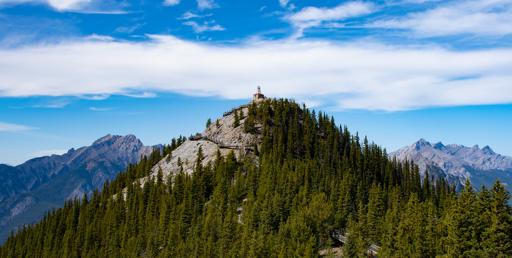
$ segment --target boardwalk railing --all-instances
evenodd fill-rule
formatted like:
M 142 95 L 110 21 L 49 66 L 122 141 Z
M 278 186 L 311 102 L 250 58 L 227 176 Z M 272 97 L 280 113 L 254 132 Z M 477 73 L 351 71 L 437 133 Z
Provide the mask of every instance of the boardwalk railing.
M 348 237 L 348 233 L 344 233 L 344 231 L 340 230 L 335 230 L 331 231 L 331 237 L 339 242 L 346 245 Z M 375 256 L 377 255 L 380 248 L 380 247 L 374 244 L 372 244 L 367 247 L 367 254 L 370 256 Z

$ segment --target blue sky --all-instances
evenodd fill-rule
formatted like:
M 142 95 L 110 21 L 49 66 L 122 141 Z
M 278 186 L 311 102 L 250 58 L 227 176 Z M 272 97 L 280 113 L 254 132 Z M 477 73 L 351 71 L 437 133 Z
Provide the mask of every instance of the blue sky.
M 188 135 L 202 130 L 207 117 L 216 117 L 233 106 L 247 102 L 256 85 L 262 85 L 264 92 L 271 97 L 290 97 L 311 107 L 329 112 L 341 123 L 391 150 L 410 144 L 420 138 L 447 143 L 490 145 L 497 152 L 512 156 L 512 73 L 512 0 L 461 0 L 303 1 L 287 0 L 249 1 L 197 0 L 122 1 L 72 0 L 0 0 L 0 163 L 17 164 L 29 158 L 54 153 L 61 153 L 70 148 L 83 146 L 108 133 L 119 134 L 133 133 L 147 144 L 165 143 L 171 138 L 180 134 Z

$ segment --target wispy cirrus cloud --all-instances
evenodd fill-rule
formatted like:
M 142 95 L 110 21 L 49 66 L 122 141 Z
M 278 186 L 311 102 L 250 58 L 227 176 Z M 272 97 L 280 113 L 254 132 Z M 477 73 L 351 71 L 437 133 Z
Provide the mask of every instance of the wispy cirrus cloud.
M 200 18 L 209 17 L 213 15 L 211 14 L 198 14 L 191 11 L 186 11 L 186 12 L 181 15 L 181 16 L 176 19 L 181 20 L 186 20 Z
M 74 10 L 78 9 L 91 2 L 91 0 L 0 0 L 0 5 L 5 5 L 28 4 L 46 4 L 57 10 L 61 11 Z
M 35 128 L 24 125 L 16 124 L 12 123 L 0 122 L 0 132 L 21 132 L 34 130 Z
M 290 0 L 278 0 L 279 4 L 282 8 L 287 8 L 285 9 L 291 10 L 295 9 L 296 6 L 292 3 L 291 2 Z
M 345 2 L 331 8 L 321 7 L 306 7 L 297 12 L 285 16 L 285 20 L 289 21 L 295 28 L 297 30 L 294 37 L 301 37 L 305 29 L 320 26 L 326 22 L 338 21 L 369 14 L 373 12 L 376 8 L 373 3 L 354 1 L 352 2 Z
M 219 7 L 217 3 L 213 0 L 196 0 L 198 9 L 201 10 L 203 10 L 217 8 Z
M 183 23 L 183 24 L 189 26 L 197 33 L 201 33 L 211 31 L 224 31 L 225 29 L 224 27 L 218 24 L 214 21 L 206 21 L 201 23 L 194 21 L 188 21 Z
M 163 5 L 166 6 L 173 6 L 177 5 L 182 1 L 180 0 L 164 0 Z
M 69 99 L 65 98 L 56 98 L 35 104 L 30 107 L 35 108 L 40 108 L 55 109 L 59 109 L 63 108 L 67 106 L 73 102 Z
M 6 5 L 33 4 L 44 4 L 49 6 L 55 10 L 61 12 L 76 12 L 96 14 L 124 14 L 127 12 L 115 4 L 110 1 L 88 0 L 0 0 L 0 7 Z
M 54 97 L 48 98 L 42 97 L 41 100 L 33 101 L 30 103 L 19 105 L 12 105 L 7 107 L 10 109 L 17 109 L 15 110 L 24 109 L 61 109 L 67 106 L 72 103 L 72 99 L 67 97 L 61 98 L 63 97 Z
M 119 94 L 121 95 L 133 98 L 153 98 L 157 97 L 157 94 L 153 92 L 146 91 L 138 92 L 129 91 Z
M 86 95 L 82 95 L 78 96 L 82 99 L 91 100 L 104 100 L 109 98 L 110 96 L 110 94 L 84 94 Z
M 152 35 L 150 42 L 138 42 L 77 40 L 0 51 L 0 96 L 22 96 L 43 95 L 47 96 L 86 95 L 90 96 L 144 92 L 174 92 L 191 95 L 218 96 L 225 98 L 247 98 L 257 84 L 261 84 L 269 96 L 303 99 L 313 99 L 317 102 L 336 103 L 337 108 L 381 110 L 393 111 L 428 107 L 512 103 L 512 49 L 493 49 L 458 51 L 429 46 L 399 47 L 370 42 L 357 42 L 341 43 L 319 40 L 259 41 L 226 46 L 188 41 L 169 36 Z
M 97 112 L 104 112 L 113 110 L 113 108 L 109 107 L 89 107 L 89 110 Z
M 422 11 L 414 12 L 401 17 L 384 18 L 371 23 L 367 27 L 390 29 L 399 29 L 413 32 L 415 37 L 434 37 L 467 34 L 486 36 L 502 36 L 512 34 L 512 0 L 463 0 L 461 1 L 447 1 L 440 5 L 436 5 L 432 8 Z

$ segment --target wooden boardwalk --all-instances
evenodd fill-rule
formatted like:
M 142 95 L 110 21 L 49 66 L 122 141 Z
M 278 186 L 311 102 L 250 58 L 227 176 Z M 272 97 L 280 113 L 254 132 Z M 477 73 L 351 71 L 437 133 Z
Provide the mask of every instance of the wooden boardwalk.
M 333 230 L 331 233 L 331 237 L 339 242 L 346 245 L 348 234 L 345 234 L 343 231 L 339 230 Z M 369 257 L 377 257 L 378 252 L 380 248 L 380 247 L 374 244 L 372 244 L 367 247 L 367 253 Z

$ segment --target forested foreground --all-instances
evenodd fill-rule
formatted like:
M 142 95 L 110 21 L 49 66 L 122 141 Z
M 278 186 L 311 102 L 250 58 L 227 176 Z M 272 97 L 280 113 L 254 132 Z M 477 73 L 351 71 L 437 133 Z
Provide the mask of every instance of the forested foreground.
M 512 257 L 512 212 L 507 203 L 509 196 L 501 184 L 496 183 L 492 189 L 485 189 L 475 192 L 468 184 L 460 194 L 442 179 L 431 180 L 427 175 L 423 181 L 416 165 L 389 160 L 385 151 L 376 145 L 349 133 L 346 128 L 337 127 L 333 119 L 321 113 L 317 114 L 288 100 L 270 100 L 250 107 L 247 119 L 241 124 L 247 131 L 263 134 L 262 143 L 257 147 L 258 162 L 249 157 L 236 161 L 234 153 L 222 158 L 219 153 L 217 161 L 207 166 L 198 166 L 192 175 L 179 173 L 170 178 L 157 177 L 140 187 L 137 179 L 148 175 L 152 166 L 185 140 L 181 137 L 165 148 L 163 153 L 155 152 L 152 156 L 129 168 L 114 181 L 106 185 L 101 193 L 95 193 L 91 198 L 69 202 L 61 209 L 51 212 L 38 224 L 25 228 L 9 239 L 0 250 L 1 257 L 316 257 L 321 249 L 328 248 L 334 244 L 329 234 L 334 230 L 342 230 L 347 233 L 348 241 L 343 250 L 346 257 L 365 257 L 366 249 L 371 243 L 380 246 L 379 257 Z M 122 189 L 126 189 L 126 198 L 121 198 Z

